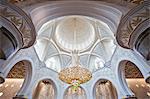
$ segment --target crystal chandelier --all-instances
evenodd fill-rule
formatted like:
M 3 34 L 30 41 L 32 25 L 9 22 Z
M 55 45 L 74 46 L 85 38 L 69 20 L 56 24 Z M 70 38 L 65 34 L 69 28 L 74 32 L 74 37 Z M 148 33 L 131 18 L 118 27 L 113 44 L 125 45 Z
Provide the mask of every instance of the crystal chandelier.
M 92 73 L 87 69 L 82 67 L 79 63 L 78 55 L 73 53 L 72 56 L 72 66 L 62 69 L 59 73 L 59 79 L 66 83 L 71 84 L 73 90 L 76 91 L 80 85 L 81 84 L 88 82 L 92 77 Z

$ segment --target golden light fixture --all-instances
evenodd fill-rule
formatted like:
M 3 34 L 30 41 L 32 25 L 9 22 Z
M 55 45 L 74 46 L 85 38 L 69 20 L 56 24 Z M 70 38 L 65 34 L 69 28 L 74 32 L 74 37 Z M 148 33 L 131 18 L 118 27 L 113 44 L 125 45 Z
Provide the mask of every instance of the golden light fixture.
M 84 83 L 90 80 L 92 76 L 91 72 L 89 70 L 78 65 L 76 66 L 74 66 L 66 68 L 60 71 L 59 76 L 60 79 L 65 82 L 69 84 L 72 84 L 74 80 L 78 80 L 80 84 Z
M 73 90 L 77 91 L 76 90 L 80 85 L 81 84 L 88 82 L 92 77 L 92 73 L 87 69 L 82 67 L 79 65 L 75 66 L 74 66 L 66 68 L 60 71 L 59 75 L 59 79 L 66 83 L 71 84 L 71 85 L 73 89 Z
M 92 74 L 88 69 L 84 68 L 80 65 L 79 66 L 79 62 L 77 54 L 73 54 L 72 62 L 72 66 L 70 67 L 65 68 L 60 71 L 59 74 L 59 79 L 66 83 L 71 84 L 71 85 L 73 89 L 73 90 L 77 91 L 76 90 L 80 85 L 81 84 L 88 82 L 92 77 Z

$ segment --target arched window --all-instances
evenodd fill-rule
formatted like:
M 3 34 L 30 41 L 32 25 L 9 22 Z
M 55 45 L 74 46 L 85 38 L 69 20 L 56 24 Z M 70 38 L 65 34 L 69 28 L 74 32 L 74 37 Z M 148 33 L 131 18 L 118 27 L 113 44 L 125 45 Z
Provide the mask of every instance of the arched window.
M 87 99 L 86 96 L 86 94 L 83 88 L 79 87 L 78 88 L 75 92 L 72 88 L 73 87 L 69 87 L 66 91 L 64 95 L 64 99 Z
M 99 80 L 96 84 L 94 89 L 94 93 L 96 97 L 96 99 L 117 99 L 117 92 L 115 88 L 110 81 L 103 79 L 101 80 Z
M 56 92 L 54 84 L 51 80 L 45 79 L 47 80 L 43 80 L 39 82 L 33 93 L 33 99 L 56 99 Z

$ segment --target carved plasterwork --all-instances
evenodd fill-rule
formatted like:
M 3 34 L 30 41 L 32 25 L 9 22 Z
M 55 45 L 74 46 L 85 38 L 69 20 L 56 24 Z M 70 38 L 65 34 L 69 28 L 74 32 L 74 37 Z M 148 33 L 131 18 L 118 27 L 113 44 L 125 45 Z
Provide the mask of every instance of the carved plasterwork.
M 21 35 L 23 40 L 23 47 L 28 47 L 32 45 L 34 43 L 36 34 L 34 27 L 31 20 L 28 15 L 27 15 L 19 8 L 13 5 L 7 4 L 9 3 L 2 2 L 0 5 L 0 16 L 4 19 L 5 19 L 14 25 L 14 28 L 18 28 L 17 29 Z
M 26 71 L 25 68 L 25 64 L 22 60 L 21 62 L 19 62 L 12 68 L 7 77 L 10 78 L 24 78 L 25 76 Z
M 14 3 L 18 3 L 28 1 L 30 0 L 7 0 L 10 2 L 14 4 Z
M 140 4 L 144 2 L 144 0 L 122 0 L 130 3 Z
M 47 1 L 50 1 L 48 0 L 8 0 L 8 2 L 16 5 L 20 7 L 24 7 L 29 6 L 40 3 Z
M 149 19 L 150 17 L 150 8 L 149 10 L 148 5 L 150 4 L 149 0 L 148 2 L 144 2 L 144 3 L 134 8 L 125 15 L 122 19 L 118 28 L 117 35 L 116 34 L 118 42 L 121 46 L 128 48 L 130 48 L 129 42 L 132 34 L 137 28 L 141 23 Z
M 125 77 L 128 78 L 143 78 L 142 74 L 138 68 L 132 63 L 128 61 L 126 64 L 125 69 Z

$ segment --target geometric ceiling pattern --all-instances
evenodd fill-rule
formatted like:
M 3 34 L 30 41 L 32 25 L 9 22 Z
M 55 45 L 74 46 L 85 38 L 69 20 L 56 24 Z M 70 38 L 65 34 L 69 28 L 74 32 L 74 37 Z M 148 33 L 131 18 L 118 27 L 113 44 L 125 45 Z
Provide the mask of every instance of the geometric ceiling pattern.
M 43 25 L 38 32 L 36 43 L 34 46 L 35 49 L 40 61 L 44 62 L 48 68 L 52 69 L 58 72 L 62 69 L 67 66 L 70 66 L 72 62 L 71 63 L 72 59 L 71 60 L 72 54 L 70 54 L 74 51 L 78 51 L 79 60 L 82 66 L 84 66 L 90 70 L 92 72 L 99 68 L 100 67 L 104 67 L 105 65 L 104 64 L 110 61 L 116 47 L 114 34 L 111 30 L 107 24 L 102 21 L 95 19 L 95 18 L 78 15 L 71 15 L 69 16 L 65 16 L 57 18 L 53 20 L 51 20 L 44 24 Z

